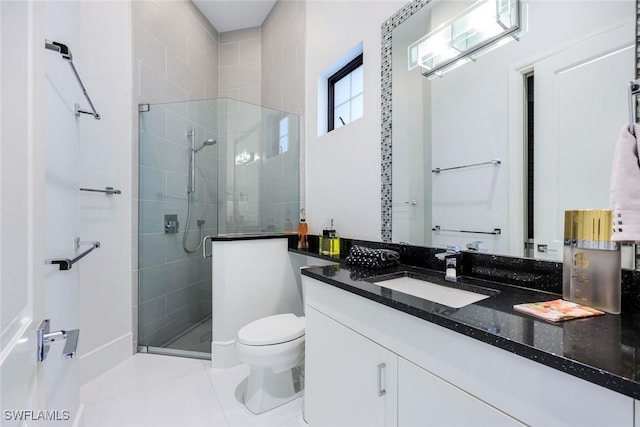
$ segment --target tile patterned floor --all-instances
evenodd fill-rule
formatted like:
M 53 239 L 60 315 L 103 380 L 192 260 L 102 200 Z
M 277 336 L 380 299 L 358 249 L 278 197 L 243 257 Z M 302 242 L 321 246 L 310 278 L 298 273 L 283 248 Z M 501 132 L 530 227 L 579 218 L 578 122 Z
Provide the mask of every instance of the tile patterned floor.
M 302 399 L 298 398 L 278 408 L 260 415 L 255 415 L 248 411 L 241 402 L 240 388 L 250 372 L 248 366 L 242 365 L 226 370 L 211 368 L 210 361 L 139 353 L 85 385 L 81 390 L 81 401 L 83 405 L 82 426 L 87 427 L 133 427 L 160 426 L 193 427 L 208 426 L 257 427 L 261 426 L 302 427 L 307 426 L 302 417 Z

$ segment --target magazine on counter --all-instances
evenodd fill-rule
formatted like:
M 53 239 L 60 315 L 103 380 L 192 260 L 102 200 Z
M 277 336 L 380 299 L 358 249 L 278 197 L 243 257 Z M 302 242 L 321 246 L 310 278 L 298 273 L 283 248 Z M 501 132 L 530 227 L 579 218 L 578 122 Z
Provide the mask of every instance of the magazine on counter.
M 532 315 L 553 322 L 558 322 L 573 319 L 601 315 L 605 312 L 589 307 L 572 302 L 559 299 L 556 300 L 530 303 L 514 305 L 513 308 L 518 311 Z

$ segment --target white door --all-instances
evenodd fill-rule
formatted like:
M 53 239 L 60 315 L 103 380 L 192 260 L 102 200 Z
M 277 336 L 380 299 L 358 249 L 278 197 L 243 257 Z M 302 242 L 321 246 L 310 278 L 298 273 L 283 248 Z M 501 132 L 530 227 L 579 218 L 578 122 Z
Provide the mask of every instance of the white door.
M 44 318 L 51 319 L 51 332 L 77 328 L 77 271 L 65 272 L 44 264 L 46 258 L 67 257 L 73 253 L 72 238 L 55 238 L 60 230 L 76 229 L 76 220 L 60 214 L 63 209 L 77 209 L 77 204 L 50 198 L 51 190 L 62 182 L 74 190 L 70 191 L 77 198 L 77 184 L 61 179 L 62 173 L 53 177 L 49 174 L 56 166 L 64 172 L 70 169 L 65 165 L 58 166 L 57 158 L 50 156 L 56 142 L 67 141 L 77 145 L 77 125 L 69 106 L 59 94 L 68 92 L 52 67 L 43 44 L 46 38 L 66 37 L 75 30 L 69 23 L 69 9 L 78 7 L 70 3 L 52 5 L 44 2 L 0 1 L 0 8 L 0 245 L 0 425 L 71 425 L 78 413 L 77 361 L 61 359 L 63 343 L 53 343 L 44 363 L 37 362 L 36 330 Z M 73 154 L 57 146 L 57 150 L 75 158 Z M 55 60 L 64 66 L 69 67 L 58 55 Z M 71 70 L 65 68 L 66 75 L 73 82 Z M 66 233 L 73 236 L 75 230 Z
M 357 427 L 390 426 L 397 425 L 397 355 L 309 306 L 306 306 L 305 379 L 305 418 L 311 426 L 346 426 Z
M 32 52 L 29 29 L 33 21 L 33 5 L 27 2 L 0 2 L 0 91 L 1 95 L 0 114 L 0 275 L 0 334 L 0 397 L 2 425 L 17 425 L 29 420 L 29 414 L 23 411 L 37 410 L 41 400 L 38 394 L 38 370 L 34 329 L 42 318 L 43 308 L 43 290 L 34 279 L 34 266 L 37 249 L 34 244 L 33 173 L 30 163 L 30 153 L 34 143 L 29 124 L 32 106 L 29 59 Z
M 535 258 L 562 260 L 564 211 L 572 209 L 609 209 L 611 167 L 616 139 L 623 125 L 628 121 L 627 100 L 627 83 L 634 78 L 635 61 L 634 34 L 635 26 L 630 24 L 615 29 L 563 50 L 534 64 L 535 92 L 534 99 L 535 105 L 534 204 Z M 539 245 L 546 245 L 547 252 L 538 251 Z

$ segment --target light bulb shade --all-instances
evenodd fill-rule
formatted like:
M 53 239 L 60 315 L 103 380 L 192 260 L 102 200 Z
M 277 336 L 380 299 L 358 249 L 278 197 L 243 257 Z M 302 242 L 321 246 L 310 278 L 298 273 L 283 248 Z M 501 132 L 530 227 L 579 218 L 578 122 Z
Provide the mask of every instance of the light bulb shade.
M 410 70 L 419 66 L 424 69 L 423 75 L 427 76 L 440 74 L 446 70 L 452 69 L 463 63 L 460 59 L 467 58 L 475 59 L 481 52 L 489 51 L 491 46 L 506 37 L 513 36 L 520 30 L 520 0 L 480 0 L 450 20 L 444 23 L 408 47 L 408 66 Z

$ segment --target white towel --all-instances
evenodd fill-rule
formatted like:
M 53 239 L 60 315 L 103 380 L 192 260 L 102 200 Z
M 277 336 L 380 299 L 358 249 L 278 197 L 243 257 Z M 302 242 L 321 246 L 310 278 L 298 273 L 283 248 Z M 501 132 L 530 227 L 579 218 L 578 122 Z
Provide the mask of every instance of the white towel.
M 634 124 L 635 136 L 630 133 L 627 125 L 622 129 L 615 148 L 611 180 L 611 207 L 613 211 L 613 225 L 614 231 L 612 240 L 619 242 L 640 242 L 640 160 L 638 156 L 638 141 L 636 136 L 640 137 L 640 124 Z

